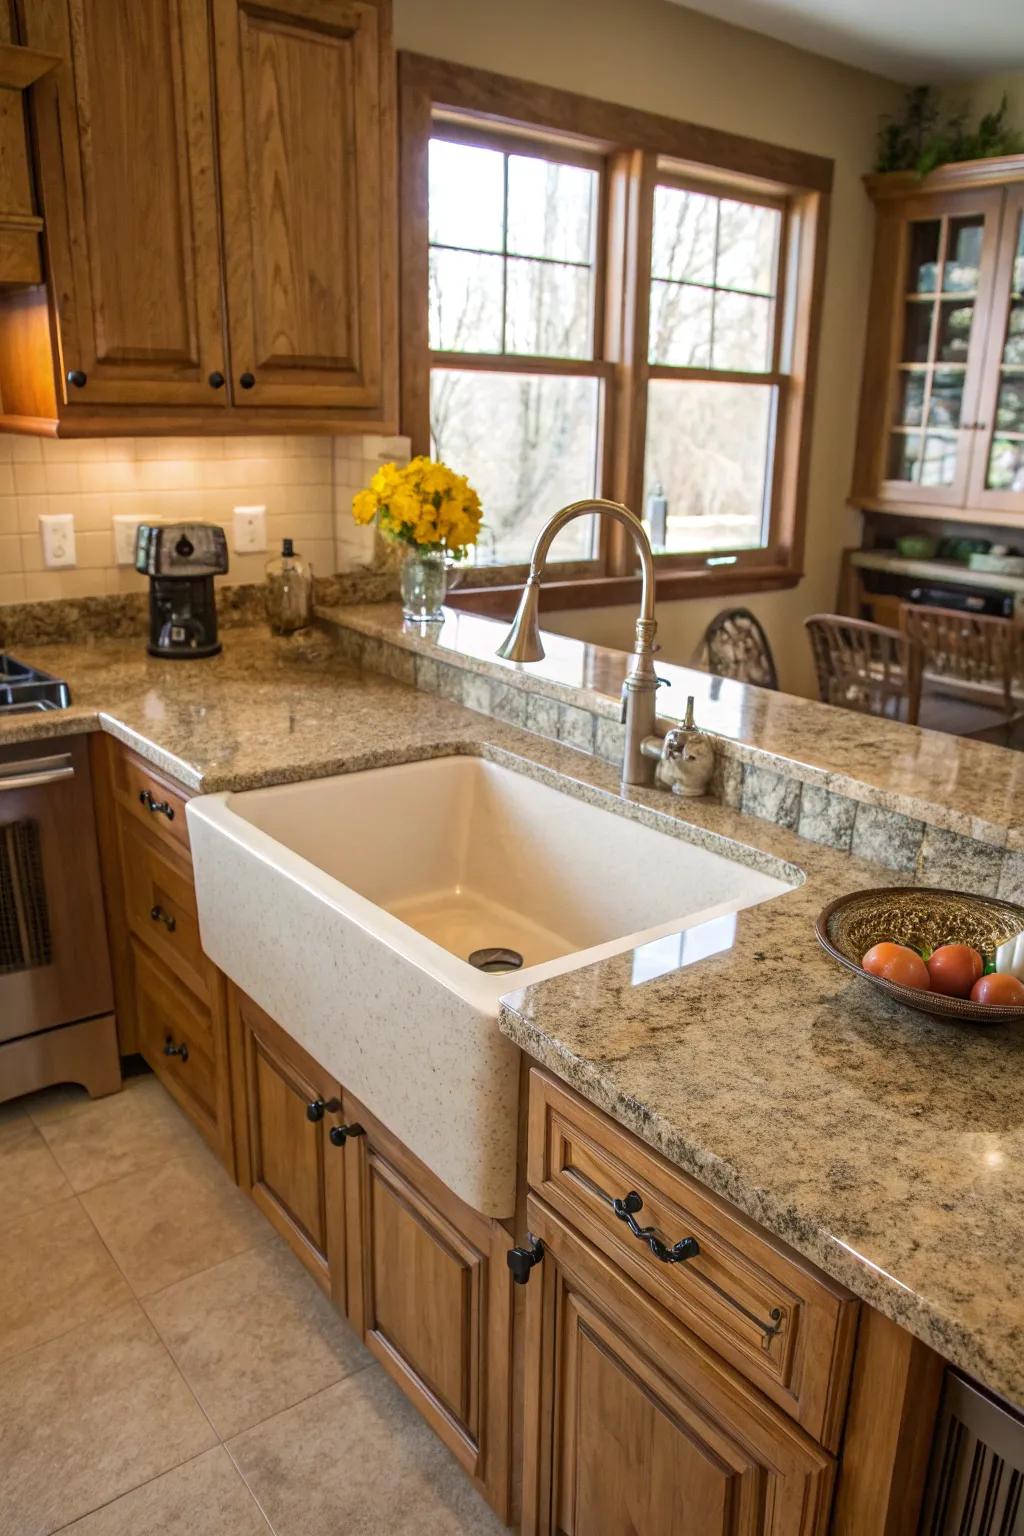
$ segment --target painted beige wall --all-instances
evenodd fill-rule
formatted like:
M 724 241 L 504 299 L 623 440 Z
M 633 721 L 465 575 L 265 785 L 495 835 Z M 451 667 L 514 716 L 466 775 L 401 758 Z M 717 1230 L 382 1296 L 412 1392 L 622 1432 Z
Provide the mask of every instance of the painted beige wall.
M 854 440 L 872 236 L 872 211 L 859 178 L 871 165 L 879 113 L 896 109 L 902 96 L 900 86 L 660 0 L 519 0 L 512 6 L 493 0 L 394 0 L 397 45 L 818 153 L 835 159 L 834 197 L 812 448 L 805 580 L 793 591 L 751 597 L 749 604 L 764 621 L 777 653 L 785 688 L 809 693 L 813 681 L 800 620 L 812 610 L 834 608 L 840 549 L 859 537 L 859 519 L 845 507 Z M 661 630 L 666 659 L 688 658 L 706 621 L 723 604 L 693 600 L 661 605 Z M 602 643 L 628 645 L 632 617 L 626 610 L 598 609 L 548 616 L 550 627 Z

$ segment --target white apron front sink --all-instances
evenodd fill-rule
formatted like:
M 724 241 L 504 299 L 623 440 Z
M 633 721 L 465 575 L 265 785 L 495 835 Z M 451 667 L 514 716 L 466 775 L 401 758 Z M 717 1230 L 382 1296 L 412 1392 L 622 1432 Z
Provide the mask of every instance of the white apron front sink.
M 519 1052 L 497 1029 L 498 1001 L 504 993 L 768 899 L 790 888 L 784 881 L 478 757 L 454 756 L 259 790 L 197 797 L 187 807 L 203 945 L 210 957 L 467 1203 L 487 1216 L 508 1217 L 514 1209 Z M 485 973 L 468 963 L 469 954 L 490 948 L 517 951 L 523 966 L 512 973 Z

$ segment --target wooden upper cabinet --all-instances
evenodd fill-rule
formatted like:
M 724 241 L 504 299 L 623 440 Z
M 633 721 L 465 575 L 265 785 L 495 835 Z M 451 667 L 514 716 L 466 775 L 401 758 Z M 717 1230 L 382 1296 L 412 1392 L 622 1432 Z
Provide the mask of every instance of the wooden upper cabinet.
M 391 382 L 384 355 L 389 289 L 393 288 L 393 114 L 388 12 L 364 0 L 213 0 L 221 180 L 233 389 L 242 405 L 382 410 Z
M 854 499 L 883 510 L 930 512 L 954 509 L 980 520 L 1024 511 L 1024 156 L 1011 160 L 946 167 L 926 178 L 876 177 L 868 183 L 879 207 L 853 491 Z
M 64 57 L 51 93 L 41 98 L 37 121 L 48 247 L 60 333 L 59 387 L 66 407 L 199 405 L 224 408 L 227 392 L 209 381 L 226 370 L 216 194 L 212 88 L 206 0 L 134 0 L 129 4 L 98 0 L 22 0 L 26 42 Z

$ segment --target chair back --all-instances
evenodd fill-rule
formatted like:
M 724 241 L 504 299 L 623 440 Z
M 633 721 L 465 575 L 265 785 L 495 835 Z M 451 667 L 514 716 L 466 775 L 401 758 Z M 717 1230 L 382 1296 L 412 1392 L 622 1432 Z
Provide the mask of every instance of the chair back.
M 1013 684 L 1019 674 L 1022 655 L 1021 626 L 1006 617 L 972 613 L 940 607 L 904 603 L 901 608 L 901 626 L 906 634 L 921 646 L 925 679 L 930 682 L 948 682 L 998 694 L 1007 715 L 1014 713 Z
M 922 652 L 918 642 L 903 631 L 839 615 L 817 614 L 805 619 L 815 664 L 820 701 L 870 714 L 917 723 L 920 705 Z
M 779 687 L 777 672 L 770 644 L 761 623 L 751 611 L 742 607 L 722 611 L 710 621 L 690 663 L 717 675 L 775 690 Z

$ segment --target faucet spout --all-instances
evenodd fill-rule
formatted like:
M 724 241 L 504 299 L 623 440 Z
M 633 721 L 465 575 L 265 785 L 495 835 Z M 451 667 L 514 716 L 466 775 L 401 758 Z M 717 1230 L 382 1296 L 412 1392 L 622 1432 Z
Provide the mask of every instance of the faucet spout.
M 539 590 L 550 546 L 563 527 L 575 518 L 593 513 L 611 517 L 628 530 L 637 551 L 641 568 L 641 605 L 635 628 L 632 665 L 623 685 L 622 719 L 626 729 L 622 775 L 624 784 L 653 785 L 656 765 L 642 750 L 643 740 L 655 733 L 658 680 L 652 660 L 656 650 L 655 567 L 648 537 L 640 519 L 621 503 L 597 498 L 573 502 L 551 516 L 538 535 L 532 551 L 530 569 L 515 618 L 497 654 L 508 661 L 527 662 L 542 660 L 544 655 L 539 626 Z

